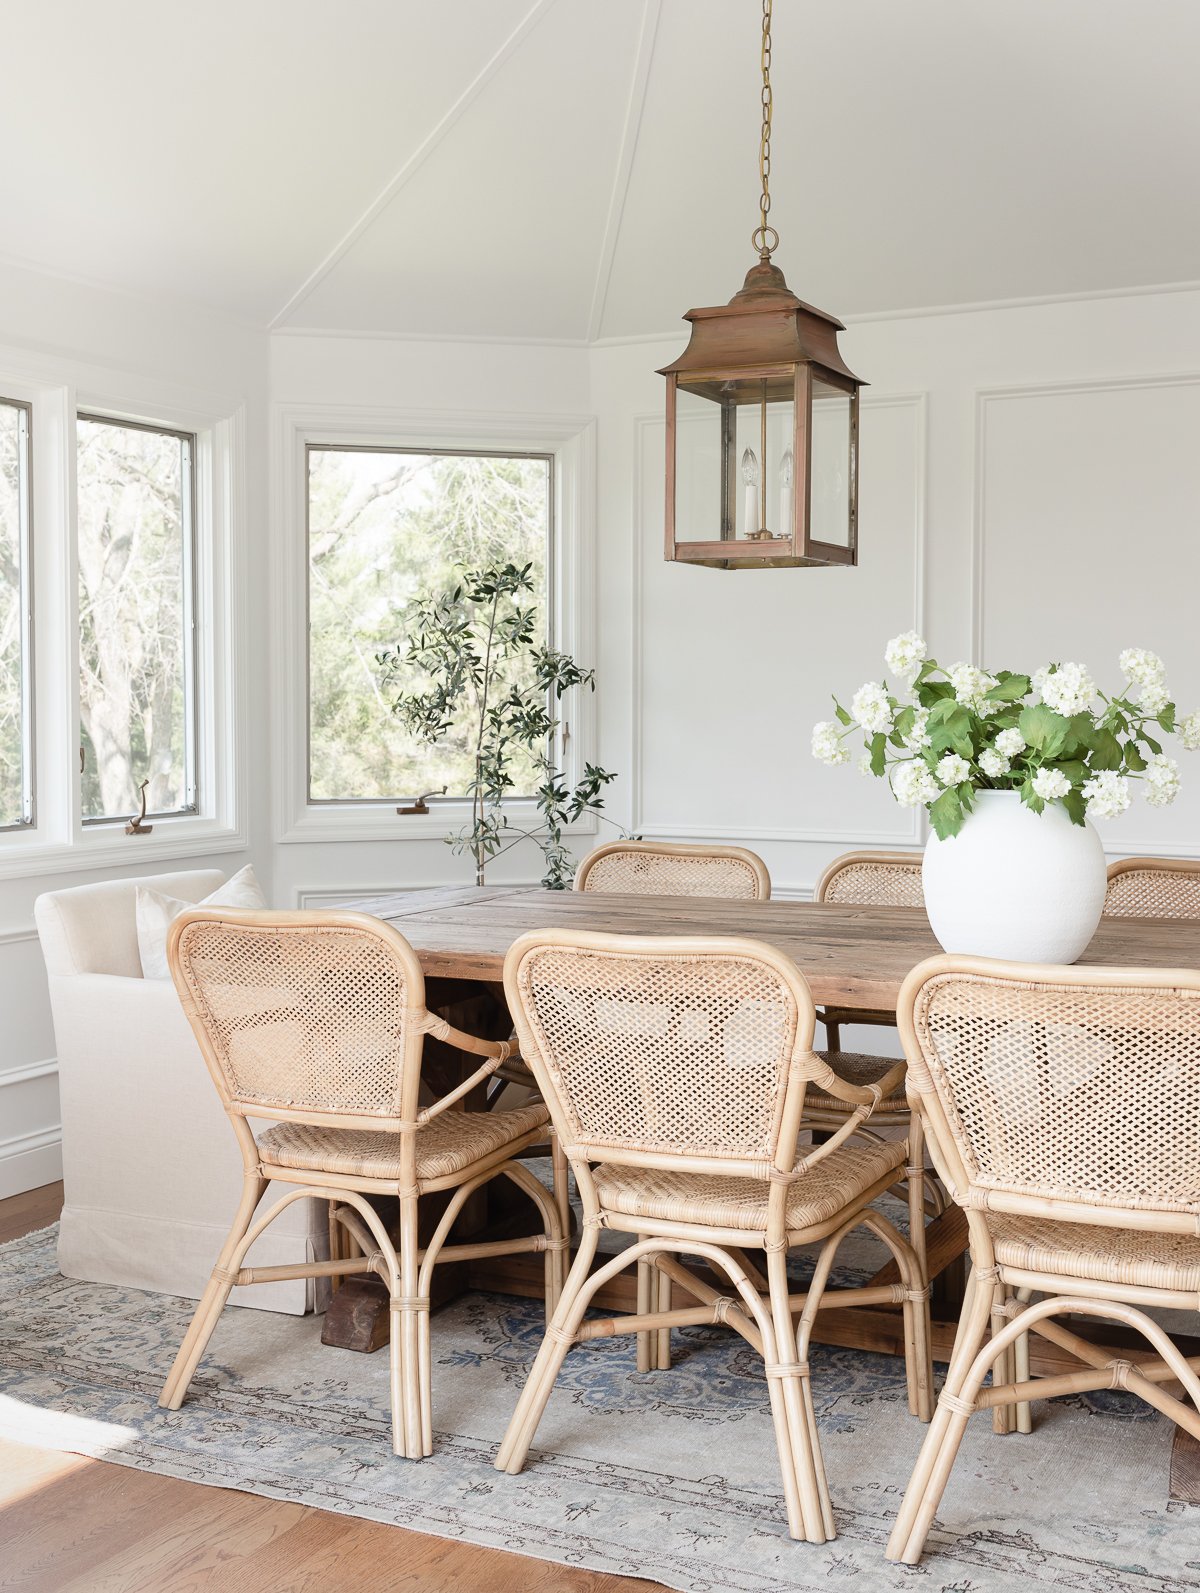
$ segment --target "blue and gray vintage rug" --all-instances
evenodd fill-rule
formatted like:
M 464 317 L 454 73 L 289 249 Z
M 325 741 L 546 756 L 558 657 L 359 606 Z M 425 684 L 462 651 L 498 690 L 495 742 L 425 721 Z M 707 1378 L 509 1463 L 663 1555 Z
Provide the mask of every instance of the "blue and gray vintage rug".
M 386 1355 L 364 1356 L 320 1346 L 320 1320 L 228 1309 L 181 1412 L 161 1413 L 154 1400 L 193 1309 L 186 1301 L 64 1279 L 56 1270 L 54 1228 L 0 1247 L 0 1435 L 200 1482 L 230 1487 L 601 1571 L 643 1577 L 689 1593 L 780 1593 L 842 1585 L 867 1593 L 1031 1593 L 1052 1588 L 1087 1593 L 1182 1593 L 1200 1589 L 1200 1508 L 1167 1503 L 1171 1425 L 1128 1397 L 1104 1394 L 1035 1407 L 1035 1433 L 996 1438 L 985 1415 L 974 1418 L 923 1565 L 912 1571 L 887 1565 L 882 1549 L 924 1429 L 907 1413 L 901 1363 L 856 1351 L 816 1350 L 812 1378 L 840 1536 L 820 1549 L 786 1536 L 765 1386 L 757 1358 L 734 1334 L 713 1328 L 678 1333 L 671 1371 L 637 1375 L 631 1339 L 602 1340 L 571 1351 L 524 1475 L 510 1479 L 493 1470 L 493 1457 L 542 1331 L 539 1306 L 505 1297 L 469 1296 L 433 1317 L 435 1455 L 419 1464 L 395 1459 L 390 1450 Z

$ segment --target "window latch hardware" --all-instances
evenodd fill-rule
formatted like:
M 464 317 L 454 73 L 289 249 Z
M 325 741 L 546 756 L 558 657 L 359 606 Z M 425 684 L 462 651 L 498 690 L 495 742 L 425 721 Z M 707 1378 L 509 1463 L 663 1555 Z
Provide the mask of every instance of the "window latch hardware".
M 125 826 L 125 834 L 130 835 L 146 835 L 151 834 L 154 826 L 145 824 L 147 801 L 147 789 L 150 782 L 148 778 L 141 783 L 139 788 L 141 801 L 140 812 L 135 816 L 131 817 Z
M 434 790 L 423 794 L 416 799 L 414 804 L 396 807 L 396 812 L 400 815 L 427 815 L 430 811 L 428 804 L 428 797 L 445 796 L 448 788 L 445 784 L 440 790 Z

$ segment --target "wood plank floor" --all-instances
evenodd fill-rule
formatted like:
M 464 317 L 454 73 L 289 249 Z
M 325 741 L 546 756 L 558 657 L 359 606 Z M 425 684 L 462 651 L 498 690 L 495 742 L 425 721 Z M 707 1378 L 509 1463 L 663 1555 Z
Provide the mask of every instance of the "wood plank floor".
M 0 1441 L 0 1587 L 7 1593 L 278 1593 L 328 1593 L 329 1589 L 352 1588 L 378 1593 L 662 1593 L 658 1584 L 583 1571 L 283 1502 L 177 1480 L 112 1464 Z M 55 1221 L 61 1208 L 62 1186 L 58 1184 L 0 1201 L 0 1243 Z

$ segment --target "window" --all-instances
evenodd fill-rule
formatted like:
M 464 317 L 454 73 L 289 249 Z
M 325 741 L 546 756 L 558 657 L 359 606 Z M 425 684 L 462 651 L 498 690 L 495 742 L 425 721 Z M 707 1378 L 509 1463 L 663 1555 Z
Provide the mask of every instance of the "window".
M 32 738 L 32 699 L 30 525 L 30 410 L 27 404 L 0 398 L 0 830 L 31 826 L 34 816 Z
M 195 511 L 193 469 L 195 438 L 188 433 L 90 415 L 78 416 L 78 478 L 79 643 L 82 810 L 85 823 L 112 821 L 138 811 L 142 781 L 147 781 L 147 812 L 160 816 L 198 811 L 195 696 L 196 672 L 193 588 Z
M 307 444 L 308 604 L 308 802 L 395 802 L 446 786 L 449 798 L 463 798 L 473 773 L 470 714 L 435 748 L 406 735 L 392 714 L 374 662 L 380 649 L 397 642 L 404 604 L 417 595 L 451 586 L 457 570 L 498 559 L 532 566 L 535 603 L 544 640 L 554 636 L 548 568 L 552 535 L 553 461 L 550 455 L 412 450 Z M 527 759 L 528 791 L 534 790 L 535 766 Z

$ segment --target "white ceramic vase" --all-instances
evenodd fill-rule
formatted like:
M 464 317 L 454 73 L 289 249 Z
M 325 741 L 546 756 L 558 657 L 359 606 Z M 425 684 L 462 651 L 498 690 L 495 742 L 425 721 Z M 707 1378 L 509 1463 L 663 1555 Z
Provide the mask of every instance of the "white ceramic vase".
M 980 791 L 958 835 L 943 841 L 931 835 L 923 856 L 923 887 L 927 911 L 934 934 L 946 951 L 1021 961 L 1069 964 L 1077 959 L 1088 945 L 1100 920 L 1106 892 L 1106 864 L 1100 839 L 1091 825 L 1075 826 L 1059 803 L 1049 803 L 1040 815 L 1026 807 L 1015 792 Z

